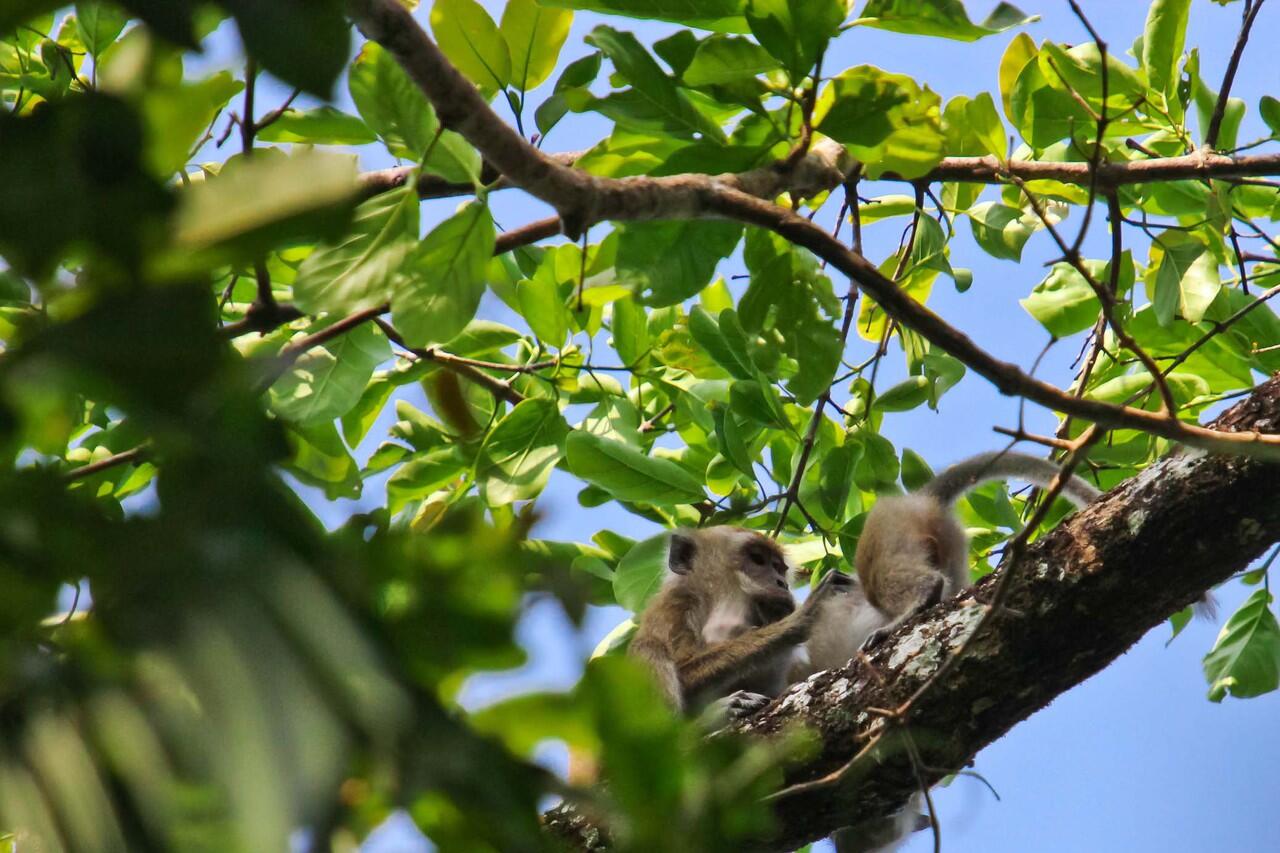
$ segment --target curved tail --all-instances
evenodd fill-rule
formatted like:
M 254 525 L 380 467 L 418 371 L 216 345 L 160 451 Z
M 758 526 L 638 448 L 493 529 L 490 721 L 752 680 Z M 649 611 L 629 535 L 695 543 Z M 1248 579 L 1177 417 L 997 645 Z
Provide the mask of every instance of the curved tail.
M 948 504 L 984 482 L 999 479 L 1019 479 L 1045 488 L 1060 473 L 1060 467 L 1051 461 L 1021 453 L 1006 451 L 982 453 L 952 465 L 938 474 L 919 491 Z M 1097 499 L 1102 492 L 1078 476 L 1072 475 L 1061 494 L 1078 507 L 1082 507 Z

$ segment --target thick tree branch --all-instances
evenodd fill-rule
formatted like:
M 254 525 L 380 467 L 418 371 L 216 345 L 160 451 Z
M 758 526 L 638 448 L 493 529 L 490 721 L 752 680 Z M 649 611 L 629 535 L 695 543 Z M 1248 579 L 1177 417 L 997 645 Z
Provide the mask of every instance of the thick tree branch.
M 1182 449 L 1123 484 L 1027 548 L 1016 565 L 993 574 L 959 596 L 911 621 L 868 657 L 796 684 L 774 704 L 739 727 L 748 734 L 768 737 L 800 722 L 816 732 L 822 746 L 818 757 L 788 771 L 788 787 L 773 801 L 779 829 L 760 849 L 791 850 L 844 825 L 893 813 L 917 788 L 913 764 L 891 719 L 868 709 L 897 708 L 946 665 L 952 670 L 914 701 L 908 725 L 928 783 L 936 783 L 947 771 L 962 768 L 984 747 L 1068 689 L 1104 668 L 1148 631 L 1197 598 L 1206 589 L 1240 571 L 1280 536 L 1280 471 L 1274 463 Z M 1224 431 L 1275 431 L 1280 428 L 1280 379 L 1272 379 L 1216 420 L 1214 427 Z M 589 823 L 568 806 L 547 814 L 548 830 L 584 849 L 594 849 Z M 1006 570 L 1018 573 L 1003 611 L 996 613 L 962 658 L 952 658 L 987 611 L 986 603 Z M 861 753 L 850 773 L 833 774 Z
M 348 7 L 364 34 L 384 45 L 431 100 L 445 126 L 457 131 L 512 182 L 559 210 L 565 234 L 576 238 L 588 225 L 606 219 L 624 220 L 728 218 L 766 228 L 813 252 L 844 273 L 879 304 L 892 319 L 913 330 L 996 385 L 1002 393 L 1021 396 L 1059 412 L 1084 418 L 1108 427 L 1133 428 L 1206 449 L 1280 456 L 1280 437 L 1255 434 L 1219 434 L 1164 415 L 1073 396 L 1020 370 L 1016 365 L 1000 361 L 901 290 L 875 266 L 806 219 L 712 176 L 690 174 L 667 177 L 599 178 L 564 165 L 529 144 L 494 113 L 472 85 L 449 62 L 404 6 L 395 0 L 348 0 Z M 1082 181 L 1095 180 L 1098 188 L 1107 188 L 1111 167 L 1102 163 L 1091 178 L 1091 163 L 1061 164 L 1080 168 Z M 1207 164 L 1215 158 L 1199 153 L 1193 158 Z

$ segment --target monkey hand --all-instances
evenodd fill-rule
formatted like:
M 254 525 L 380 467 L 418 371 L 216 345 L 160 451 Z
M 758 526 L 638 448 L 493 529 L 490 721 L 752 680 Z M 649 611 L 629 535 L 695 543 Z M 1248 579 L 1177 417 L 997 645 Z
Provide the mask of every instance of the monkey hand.
M 772 701 L 772 697 L 746 690 L 738 690 L 713 702 L 699 715 L 699 722 L 709 731 L 714 731 L 731 722 L 747 718 L 762 709 Z
M 860 650 L 868 653 L 890 636 L 898 626 L 896 622 L 872 631 L 863 642 Z
M 821 580 L 794 615 L 797 621 L 810 628 L 818 618 L 825 603 L 835 596 L 849 593 L 854 588 L 855 582 L 853 576 L 837 571 L 830 571 Z

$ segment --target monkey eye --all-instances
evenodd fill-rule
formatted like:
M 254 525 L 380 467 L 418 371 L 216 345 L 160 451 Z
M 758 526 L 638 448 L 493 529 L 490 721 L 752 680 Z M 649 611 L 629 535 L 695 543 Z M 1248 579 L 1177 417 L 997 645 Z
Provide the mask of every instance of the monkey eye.
M 768 561 L 768 557 L 762 548 L 752 548 L 748 550 L 748 558 L 754 563 L 761 565 L 765 565 Z

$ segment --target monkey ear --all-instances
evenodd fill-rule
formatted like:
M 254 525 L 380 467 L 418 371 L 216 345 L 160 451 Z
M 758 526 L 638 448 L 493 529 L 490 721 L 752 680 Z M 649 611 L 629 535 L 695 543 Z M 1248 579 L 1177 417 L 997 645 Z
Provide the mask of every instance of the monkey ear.
M 682 575 L 687 574 L 692 570 L 696 547 L 693 537 L 674 531 L 669 538 L 668 567 L 672 572 Z

